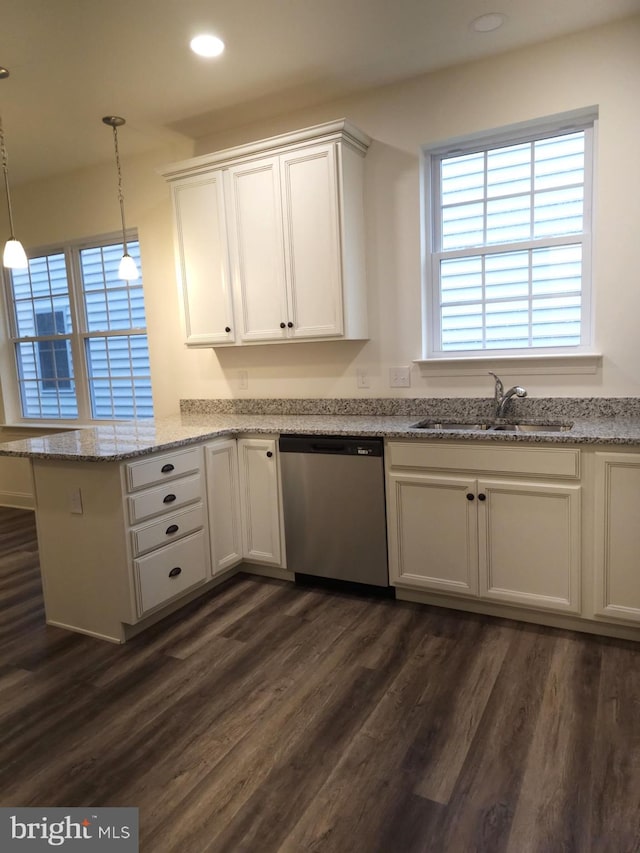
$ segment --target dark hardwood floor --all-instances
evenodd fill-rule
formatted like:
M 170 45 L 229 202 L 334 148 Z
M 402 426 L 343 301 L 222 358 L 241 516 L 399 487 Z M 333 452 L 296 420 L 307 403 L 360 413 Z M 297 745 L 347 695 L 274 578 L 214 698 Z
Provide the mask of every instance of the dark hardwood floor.
M 240 576 L 121 647 L 44 625 L 35 530 L 31 513 L 0 508 L 0 804 L 16 806 L 139 806 L 143 853 L 253 853 L 319 851 L 323 853 L 562 853 L 630 853 L 640 850 L 640 646 L 490 618 Z

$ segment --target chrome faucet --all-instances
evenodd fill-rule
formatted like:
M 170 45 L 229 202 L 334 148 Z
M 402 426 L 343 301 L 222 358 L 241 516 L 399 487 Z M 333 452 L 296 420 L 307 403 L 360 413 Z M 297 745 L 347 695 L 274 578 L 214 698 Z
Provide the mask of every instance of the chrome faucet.
M 505 417 L 505 410 L 511 398 L 515 396 L 522 398 L 527 397 L 527 390 L 520 386 L 514 386 L 505 392 L 503 384 L 500 378 L 494 373 L 489 370 L 489 374 L 493 376 L 495 380 L 494 405 L 494 418 L 501 419 Z

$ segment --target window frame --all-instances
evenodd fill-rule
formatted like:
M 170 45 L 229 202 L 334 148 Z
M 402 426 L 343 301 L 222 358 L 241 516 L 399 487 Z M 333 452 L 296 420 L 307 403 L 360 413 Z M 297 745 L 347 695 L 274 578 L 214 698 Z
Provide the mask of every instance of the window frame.
M 595 158 L 596 152 L 598 108 L 591 106 L 586 108 L 454 138 L 435 144 L 424 145 L 421 150 L 422 336 L 422 364 L 437 364 L 490 361 L 535 360 L 540 364 L 547 359 L 581 358 L 598 355 L 593 348 L 594 338 L 593 286 L 592 269 Z M 444 159 L 548 138 L 585 130 L 584 199 L 583 231 L 578 235 L 570 234 L 561 236 L 500 243 L 483 243 L 464 249 L 442 250 L 439 241 L 441 201 L 440 188 L 440 163 Z M 567 346 L 469 349 L 446 350 L 442 348 L 442 330 L 440 310 L 440 263 L 443 257 L 487 256 L 556 245 L 567 246 L 578 244 L 582 247 L 581 315 L 581 344 Z
M 113 232 L 107 234 L 28 249 L 27 254 L 30 259 L 56 254 L 64 255 L 69 299 L 69 312 L 73 328 L 64 335 L 21 337 L 17 335 L 10 271 L 2 269 L 3 299 L 5 310 L 5 331 L 0 364 L 6 422 L 30 426 L 47 425 L 64 427 L 68 426 L 111 424 L 123 422 L 123 419 L 93 417 L 87 353 L 87 341 L 92 338 L 132 337 L 137 334 L 148 336 L 147 326 L 124 329 L 89 331 L 87 312 L 81 267 L 81 251 L 88 249 L 122 245 L 122 232 Z M 77 418 L 24 416 L 19 375 L 20 369 L 16 347 L 22 341 L 33 342 L 37 345 L 43 341 L 69 340 L 73 367 L 73 377 L 70 382 L 74 385 L 77 408 Z M 137 229 L 127 229 L 126 235 L 127 243 L 139 242 Z

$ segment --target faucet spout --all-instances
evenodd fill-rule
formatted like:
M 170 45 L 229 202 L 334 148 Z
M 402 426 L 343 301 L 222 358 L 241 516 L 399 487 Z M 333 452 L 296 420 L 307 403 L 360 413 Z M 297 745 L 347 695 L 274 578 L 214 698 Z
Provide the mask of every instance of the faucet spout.
M 515 396 L 521 398 L 526 397 L 527 393 L 526 389 L 520 386 L 513 386 L 505 392 L 503 383 L 499 377 L 494 373 L 489 370 L 489 374 L 493 376 L 495 381 L 494 398 L 494 418 L 501 419 L 505 417 L 505 412 L 511 398 Z

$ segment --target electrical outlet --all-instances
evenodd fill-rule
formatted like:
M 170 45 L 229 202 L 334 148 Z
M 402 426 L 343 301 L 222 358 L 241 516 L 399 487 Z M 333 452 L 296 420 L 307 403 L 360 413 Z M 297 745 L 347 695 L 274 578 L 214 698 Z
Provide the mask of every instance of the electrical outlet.
M 357 388 L 362 389 L 366 389 L 370 388 L 370 380 L 368 372 L 365 368 L 357 368 L 356 374 L 357 380 Z
M 393 367 L 389 369 L 389 383 L 390 387 L 410 387 L 411 383 L 410 376 L 410 367 Z
M 248 390 L 248 370 L 240 370 L 238 374 L 238 386 L 239 390 Z

